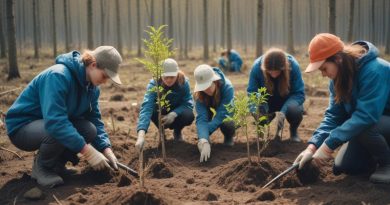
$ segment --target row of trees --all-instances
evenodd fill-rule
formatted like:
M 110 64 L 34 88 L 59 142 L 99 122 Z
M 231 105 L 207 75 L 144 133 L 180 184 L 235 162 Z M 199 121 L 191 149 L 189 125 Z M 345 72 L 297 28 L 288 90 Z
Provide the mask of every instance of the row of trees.
M 5 0 L 0 2 L 0 56 L 5 58 L 6 50 L 6 44 L 12 44 L 9 30 L 12 26 L 8 17 L 11 7 L 7 7 L 10 1 L 14 3 L 15 25 L 15 32 L 16 46 L 20 55 L 28 48 L 34 48 L 34 57 L 38 59 L 45 48 L 49 48 L 54 57 L 60 52 L 87 47 L 91 49 L 99 45 L 108 44 L 115 46 L 124 55 L 130 55 L 135 54 L 141 57 L 143 49 L 141 39 L 144 38 L 146 27 L 165 24 L 169 25 L 168 30 L 168 37 L 174 39 L 173 47 L 177 48 L 179 57 L 188 57 L 188 52 L 198 46 L 203 46 L 203 56 L 205 60 L 209 59 L 209 48 L 215 52 L 220 48 L 239 48 L 245 51 L 257 51 L 252 55 L 261 56 L 264 46 L 274 46 L 285 47 L 290 53 L 294 53 L 296 47 L 302 45 L 306 46 L 308 42 L 317 32 L 330 32 L 340 36 L 343 40 L 350 41 L 361 39 L 369 40 L 380 46 L 386 46 L 386 52 L 390 53 L 390 13 L 390 1 L 382 0 L 268 0 L 118 0 L 35 0 L 28 1 L 20 0 Z

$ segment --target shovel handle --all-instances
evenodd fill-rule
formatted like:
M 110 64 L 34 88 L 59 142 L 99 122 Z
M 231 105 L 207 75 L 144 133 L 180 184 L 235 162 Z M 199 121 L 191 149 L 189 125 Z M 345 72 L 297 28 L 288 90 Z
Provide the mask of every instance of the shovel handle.
M 118 167 L 123 169 L 127 171 L 132 175 L 137 178 L 139 178 L 139 174 L 134 170 L 127 166 L 119 162 L 117 162 Z
M 265 185 L 261 188 L 265 188 L 271 184 L 275 181 L 282 177 L 293 170 L 294 170 L 299 167 L 299 166 L 298 162 L 297 164 L 294 164 L 290 167 L 278 175 Z

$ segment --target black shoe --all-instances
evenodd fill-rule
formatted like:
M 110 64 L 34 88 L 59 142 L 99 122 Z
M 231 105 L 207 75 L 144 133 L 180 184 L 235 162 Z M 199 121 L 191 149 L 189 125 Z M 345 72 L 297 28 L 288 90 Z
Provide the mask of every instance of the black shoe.
M 227 146 L 233 146 L 234 144 L 234 142 L 233 137 L 226 137 L 225 135 L 224 139 L 224 143 L 223 144 Z
M 383 166 L 379 166 L 374 173 L 370 176 L 369 180 L 374 183 L 382 183 L 389 184 L 390 182 L 390 165 L 387 165 Z
M 175 129 L 173 134 L 174 136 L 174 141 L 180 142 L 184 141 L 183 136 L 182 138 L 181 130 L 177 130 Z
M 64 183 L 63 179 L 56 173 L 55 174 L 54 170 L 49 169 L 39 164 L 37 159 L 35 159 L 34 162 L 32 169 L 32 178 L 37 180 L 37 183 L 43 186 L 49 187 L 51 188 Z

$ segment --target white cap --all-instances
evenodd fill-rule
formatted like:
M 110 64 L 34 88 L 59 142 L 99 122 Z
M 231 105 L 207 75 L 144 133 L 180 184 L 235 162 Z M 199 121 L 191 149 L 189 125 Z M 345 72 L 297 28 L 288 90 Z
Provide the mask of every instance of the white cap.
M 213 81 L 219 80 L 221 79 L 220 76 L 215 73 L 211 66 L 204 64 L 202 64 L 197 67 L 194 72 L 195 80 L 196 82 L 194 92 L 203 91 L 210 87 Z
M 163 63 L 163 71 L 162 76 L 177 76 L 179 69 L 177 62 L 173 59 L 170 58 L 166 59 Z

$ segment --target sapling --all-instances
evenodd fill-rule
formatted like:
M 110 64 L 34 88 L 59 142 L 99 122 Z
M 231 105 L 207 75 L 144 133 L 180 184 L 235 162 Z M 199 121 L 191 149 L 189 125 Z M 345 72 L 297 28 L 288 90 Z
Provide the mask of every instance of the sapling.
M 266 114 L 261 112 L 261 108 L 265 106 L 267 102 L 267 100 L 269 96 L 265 87 L 258 88 L 258 92 L 254 92 L 249 94 L 249 105 L 252 113 L 254 117 L 255 121 L 254 123 L 256 127 L 257 141 L 257 146 L 258 158 L 260 161 L 260 154 L 267 146 L 269 141 L 269 137 L 264 136 L 265 131 L 269 126 L 268 118 Z M 263 141 L 261 149 L 260 147 L 260 138 Z

